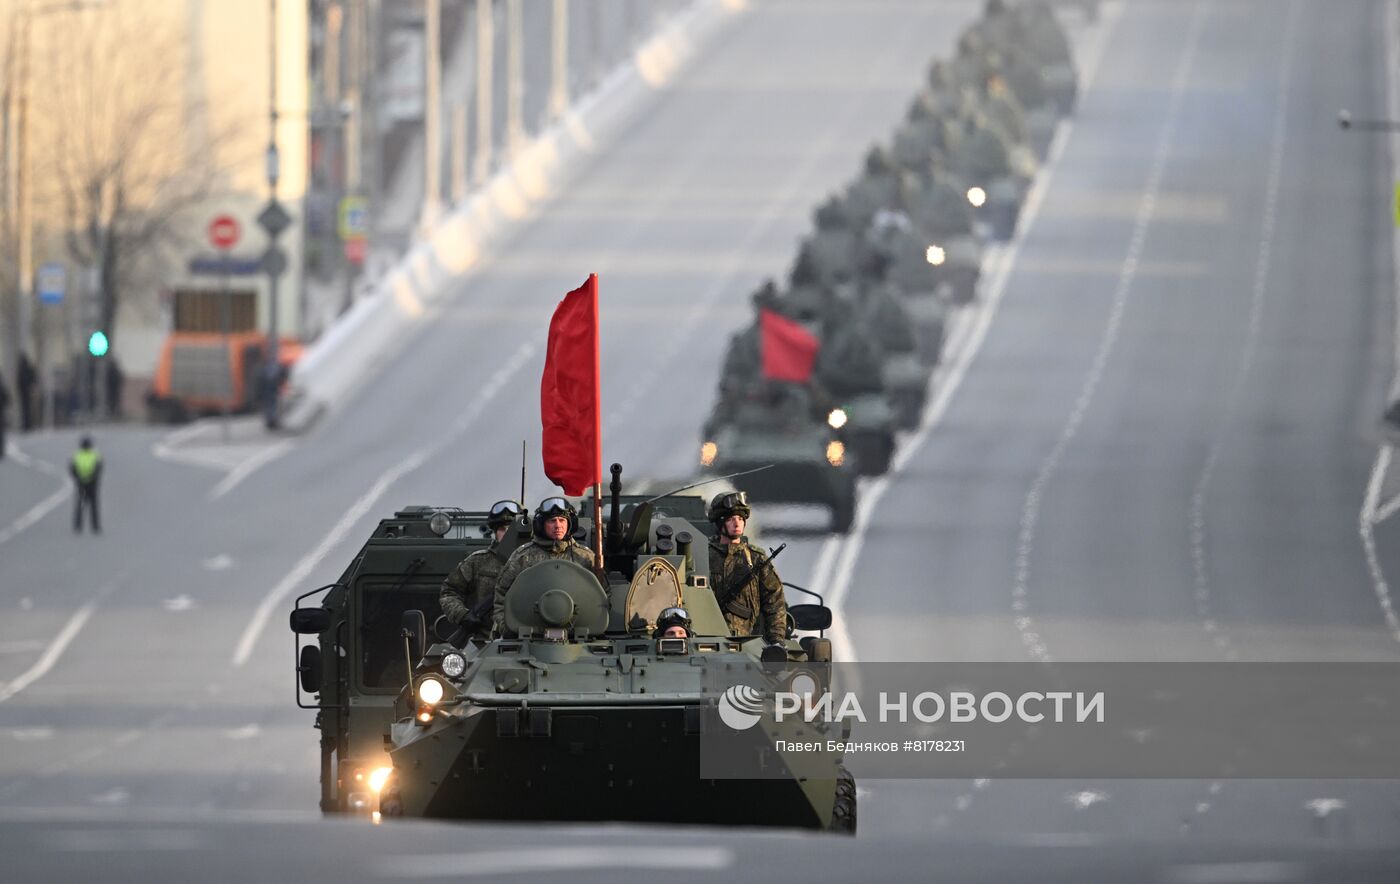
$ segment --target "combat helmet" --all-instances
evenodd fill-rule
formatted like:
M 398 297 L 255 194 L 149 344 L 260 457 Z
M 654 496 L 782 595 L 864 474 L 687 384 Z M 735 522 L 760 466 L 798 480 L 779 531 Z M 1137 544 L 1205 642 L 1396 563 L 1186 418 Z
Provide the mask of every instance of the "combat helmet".
M 534 514 L 532 522 L 533 536 L 540 539 L 547 539 L 544 530 L 544 524 L 546 519 L 556 516 L 565 516 L 568 521 L 566 539 L 572 536 L 578 526 L 578 518 L 576 509 L 566 498 L 555 496 L 542 500 Z
M 487 525 L 489 529 L 493 530 L 511 525 L 522 515 L 522 510 L 519 504 L 513 500 L 506 499 L 498 501 L 491 506 L 488 514 Z
M 655 637 L 662 637 L 667 629 L 677 626 L 684 628 L 688 637 L 692 633 L 692 619 L 684 607 L 672 606 L 661 611 L 655 622 Z
M 746 493 L 741 491 L 736 492 L 730 491 L 715 495 L 710 502 L 707 515 L 709 519 L 718 529 L 726 519 L 737 514 L 747 522 L 751 514 L 751 510 L 748 503 Z

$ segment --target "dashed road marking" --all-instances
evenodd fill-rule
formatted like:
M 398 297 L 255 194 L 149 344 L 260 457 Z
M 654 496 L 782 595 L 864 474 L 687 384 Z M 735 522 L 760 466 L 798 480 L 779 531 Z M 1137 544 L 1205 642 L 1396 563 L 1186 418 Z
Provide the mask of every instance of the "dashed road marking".
M 1012 591 L 1014 622 L 1028 653 L 1038 662 L 1052 662 L 1052 657 L 1028 610 L 1030 571 L 1045 493 L 1070 446 L 1077 436 L 1116 346 L 1127 304 L 1127 297 L 1135 279 L 1148 231 L 1154 217 L 1170 148 L 1175 136 L 1180 108 L 1199 44 L 1206 8 L 1198 2 L 1194 7 L 1185 47 L 1173 78 L 1166 120 L 1158 137 L 1146 185 L 1143 190 L 1127 252 L 1113 297 L 1111 309 L 1093 362 L 1073 408 L 1054 447 L 1043 461 L 1026 495 L 1022 511 L 1015 561 L 1015 575 Z
M 829 564 L 829 570 L 813 572 L 812 585 L 829 587 L 827 598 L 834 615 L 833 650 L 839 660 L 856 660 L 856 651 L 847 631 L 843 607 L 857 562 L 870 527 L 871 518 L 890 483 L 890 477 L 899 474 L 941 420 L 982 345 L 999 308 L 1013 266 L 1017 264 L 1021 241 L 1034 225 L 1054 175 L 1073 132 L 1074 120 L 1065 118 L 1059 126 L 1042 169 L 1029 194 L 1021 216 L 1019 232 L 1008 246 L 991 245 L 984 255 L 983 276 L 988 282 L 979 308 L 956 315 L 945 355 L 947 362 L 936 370 L 931 384 L 937 392 L 915 433 L 900 446 L 887 474 L 861 486 L 853 529 L 847 537 L 834 540 L 838 551 L 830 557 L 823 552 L 818 564 Z M 1122 12 L 1121 3 L 1111 3 L 1104 11 L 1102 24 L 1088 45 L 1080 75 L 1080 99 L 1092 91 L 1108 42 Z
M 1269 280 L 1273 244 L 1277 223 L 1277 208 L 1282 177 L 1288 107 L 1291 96 L 1291 75 L 1299 13 L 1298 4 L 1289 5 L 1280 59 L 1278 104 L 1275 112 L 1260 238 L 1253 278 L 1246 334 L 1234 377 L 1225 400 L 1223 425 L 1217 430 L 1193 491 L 1188 527 L 1194 582 L 1194 601 L 1197 614 L 1216 647 L 1228 663 L 1239 658 L 1227 629 L 1221 627 L 1212 614 L 1210 581 L 1208 565 L 1206 499 L 1225 441 L 1225 428 L 1236 413 L 1257 352 Z
M 457 443 L 466 430 L 485 410 L 513 377 L 534 355 L 537 346 L 528 340 L 482 386 L 468 408 L 453 423 L 450 430 L 432 443 L 416 450 L 389 469 L 354 503 L 314 549 L 300 560 L 286 576 L 262 599 L 240 637 L 232 658 L 233 667 L 242 667 L 250 657 L 254 646 L 276 608 L 307 579 L 315 567 L 341 542 L 379 499 L 399 480 L 445 449 Z

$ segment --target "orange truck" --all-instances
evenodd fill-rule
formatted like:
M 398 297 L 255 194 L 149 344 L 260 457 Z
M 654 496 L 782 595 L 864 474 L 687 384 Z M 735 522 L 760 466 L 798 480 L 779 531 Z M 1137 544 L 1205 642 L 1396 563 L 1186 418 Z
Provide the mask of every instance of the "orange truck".
M 209 332 L 172 332 L 164 342 L 151 388 L 146 395 L 148 414 L 152 422 L 182 422 L 198 416 L 252 411 L 257 407 L 258 381 L 265 363 L 268 345 L 267 336 L 257 332 L 240 332 L 227 335 Z M 302 344 L 294 339 L 281 339 L 277 358 L 283 369 L 283 378 L 301 354 Z

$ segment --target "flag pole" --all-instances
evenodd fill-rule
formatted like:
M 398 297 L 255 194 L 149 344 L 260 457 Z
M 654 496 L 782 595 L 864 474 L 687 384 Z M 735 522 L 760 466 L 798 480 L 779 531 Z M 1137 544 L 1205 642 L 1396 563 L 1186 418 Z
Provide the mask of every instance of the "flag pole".
M 599 579 L 606 590 L 607 586 L 602 527 L 601 494 L 602 460 L 601 407 L 600 317 L 598 299 L 598 286 L 596 274 L 590 274 L 591 289 L 593 300 L 592 309 L 595 320 L 593 324 L 594 368 L 594 428 L 595 482 L 593 486 L 594 544 L 595 557 Z

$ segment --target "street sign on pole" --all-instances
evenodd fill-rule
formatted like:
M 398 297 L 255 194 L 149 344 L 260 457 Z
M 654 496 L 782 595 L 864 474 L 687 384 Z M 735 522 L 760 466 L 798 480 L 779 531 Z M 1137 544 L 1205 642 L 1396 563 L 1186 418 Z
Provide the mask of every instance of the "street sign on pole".
M 257 218 L 258 223 L 274 240 L 289 227 L 292 222 L 292 218 L 276 200 L 271 200 Z
M 63 264 L 51 262 L 40 266 L 37 276 L 37 292 L 40 303 L 47 304 L 59 304 L 63 301 L 66 285 L 66 269 Z
M 241 229 L 237 220 L 229 214 L 222 214 L 214 217 L 210 222 L 207 229 L 208 238 L 211 245 L 220 250 L 226 250 L 232 248 L 240 239 Z
M 340 201 L 338 215 L 338 230 L 340 238 L 346 242 L 358 239 L 364 239 L 368 236 L 369 228 L 369 217 L 368 202 L 365 197 L 357 196 L 345 196 Z

